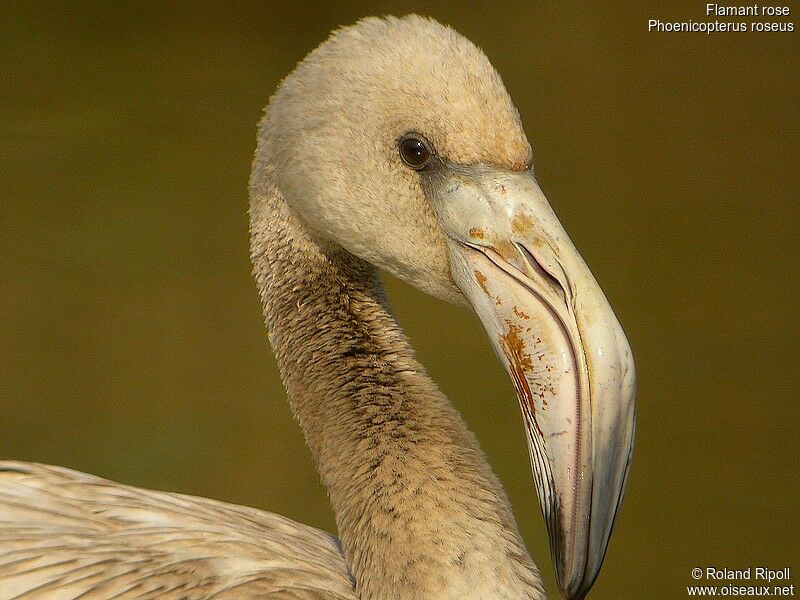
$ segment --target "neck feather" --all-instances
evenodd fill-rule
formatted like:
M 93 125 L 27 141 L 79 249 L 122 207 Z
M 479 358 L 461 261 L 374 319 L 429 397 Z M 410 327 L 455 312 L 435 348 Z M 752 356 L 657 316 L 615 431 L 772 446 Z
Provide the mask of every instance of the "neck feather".
M 504 492 L 474 438 L 459 415 L 416 360 L 410 344 L 388 311 L 378 275 L 373 267 L 338 248 L 324 248 L 315 242 L 275 189 L 251 190 L 251 250 L 270 340 L 291 402 L 330 496 L 346 558 L 356 582 L 360 599 L 544 598 L 540 577 L 524 546 Z

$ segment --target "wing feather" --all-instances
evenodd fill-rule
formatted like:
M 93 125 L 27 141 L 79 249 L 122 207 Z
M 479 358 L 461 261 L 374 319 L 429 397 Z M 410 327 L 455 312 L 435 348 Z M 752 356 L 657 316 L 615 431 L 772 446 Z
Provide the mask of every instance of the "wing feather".
M 90 600 L 110 598 L 220 600 L 257 598 L 296 600 L 356 600 L 354 586 L 336 537 L 271 513 L 197 497 L 134 488 L 64 468 L 37 464 L 0 461 L 0 600 Z

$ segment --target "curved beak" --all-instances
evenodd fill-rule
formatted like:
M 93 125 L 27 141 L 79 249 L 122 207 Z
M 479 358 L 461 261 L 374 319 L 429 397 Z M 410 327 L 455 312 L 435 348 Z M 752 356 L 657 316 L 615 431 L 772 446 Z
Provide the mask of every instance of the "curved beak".
M 565 598 L 584 599 L 599 573 L 627 479 L 635 426 L 635 370 L 630 346 L 603 292 L 565 232 L 530 172 L 502 172 L 485 168 L 454 167 L 428 190 L 448 239 L 453 279 L 472 305 L 485 328 L 499 358 L 514 381 L 527 432 L 531 462 L 540 504 L 546 521 L 558 583 Z

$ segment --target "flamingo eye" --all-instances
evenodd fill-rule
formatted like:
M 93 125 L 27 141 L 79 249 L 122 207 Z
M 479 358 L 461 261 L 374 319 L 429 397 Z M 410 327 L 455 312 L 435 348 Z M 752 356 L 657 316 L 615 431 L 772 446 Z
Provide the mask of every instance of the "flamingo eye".
M 415 170 L 423 170 L 429 163 L 432 153 L 425 141 L 413 135 L 406 135 L 398 143 L 399 154 L 405 164 Z

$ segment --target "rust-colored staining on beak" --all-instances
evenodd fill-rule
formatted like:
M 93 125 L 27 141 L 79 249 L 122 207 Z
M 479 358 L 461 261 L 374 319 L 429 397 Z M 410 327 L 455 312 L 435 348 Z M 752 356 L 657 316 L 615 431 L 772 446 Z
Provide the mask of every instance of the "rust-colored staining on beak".
M 517 306 L 515 305 L 512 310 L 513 310 L 514 314 L 521 319 L 529 320 L 530 316 Z
M 485 235 L 484 231 L 482 229 L 473 227 L 473 228 L 469 229 L 469 235 L 471 238 L 480 239 L 484 239 Z
M 487 287 L 486 288 L 487 277 L 481 272 L 477 270 L 474 270 L 474 274 L 477 282 L 481 288 L 487 295 L 491 295 Z
M 523 328 L 507 319 L 508 332 L 500 336 L 499 343 L 508 360 L 509 368 L 524 414 L 536 428 L 540 436 L 544 435 L 536 419 L 535 406 L 531 389 L 525 374 L 533 370 L 533 366 L 530 354 L 526 352 L 526 346 L 524 340 L 520 335 Z
M 487 296 L 493 299 L 496 305 L 501 305 L 502 303 L 499 297 L 493 296 L 485 284 L 488 280 L 486 276 L 481 272 L 477 270 L 474 270 L 475 279 L 480 287 Z
M 520 334 L 523 328 L 507 319 L 506 320 L 509 329 L 507 333 L 501 336 L 501 345 L 508 358 L 524 372 L 532 371 L 532 363 L 530 354 L 526 353 L 526 345 Z
M 497 240 L 493 245 L 493 249 L 505 260 L 513 263 L 517 258 L 519 254 L 517 249 L 512 242 L 502 239 L 504 240 Z
M 534 224 L 531 218 L 524 214 L 517 214 L 512 220 L 511 225 L 513 233 L 518 235 L 526 233 Z

